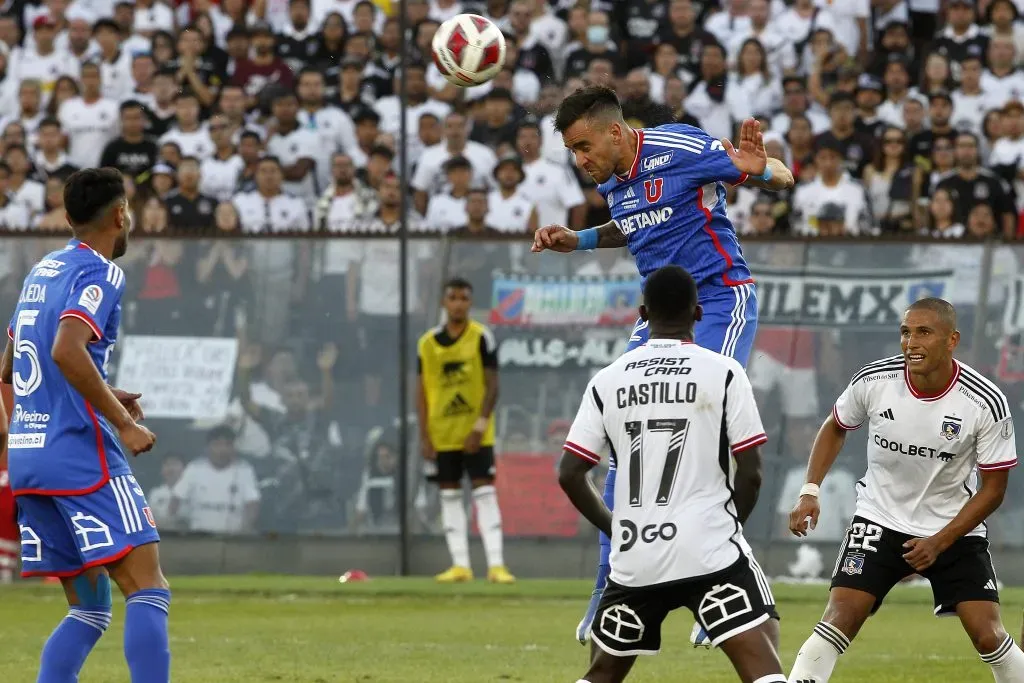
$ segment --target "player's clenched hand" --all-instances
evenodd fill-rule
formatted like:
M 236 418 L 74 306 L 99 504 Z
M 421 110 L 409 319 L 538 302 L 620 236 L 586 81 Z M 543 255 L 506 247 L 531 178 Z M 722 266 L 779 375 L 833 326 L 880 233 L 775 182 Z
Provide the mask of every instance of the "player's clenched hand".
M 144 413 L 138 400 L 143 395 L 140 393 L 129 392 L 111 387 L 111 391 L 117 399 L 125 408 L 134 421 L 138 422 L 145 418 Z
M 820 505 L 817 497 L 808 495 L 802 495 L 799 499 L 796 505 L 790 513 L 789 522 L 790 531 L 796 536 L 801 537 L 806 536 L 809 530 L 813 530 L 816 526 L 820 512 Z
M 122 445 L 134 455 L 149 451 L 153 446 L 156 440 L 155 436 L 147 427 L 133 423 L 119 430 L 119 438 Z
M 903 548 L 908 550 L 903 556 L 907 563 L 918 572 L 925 570 L 934 564 L 938 556 L 944 549 L 940 541 L 934 536 L 926 538 L 913 538 L 904 543 Z
M 731 141 L 726 138 L 721 140 L 723 146 L 738 170 L 751 176 L 760 176 L 764 174 L 768 159 L 759 123 L 756 119 L 748 118 L 741 125 L 739 147 L 734 147 Z
M 574 251 L 578 244 L 579 238 L 575 231 L 560 225 L 548 225 L 537 230 L 534 236 L 534 242 L 530 251 L 537 253 L 547 250 L 565 253 Z
M 479 450 L 482 436 L 482 432 L 478 431 L 474 429 L 465 439 L 463 449 L 467 454 L 476 454 Z

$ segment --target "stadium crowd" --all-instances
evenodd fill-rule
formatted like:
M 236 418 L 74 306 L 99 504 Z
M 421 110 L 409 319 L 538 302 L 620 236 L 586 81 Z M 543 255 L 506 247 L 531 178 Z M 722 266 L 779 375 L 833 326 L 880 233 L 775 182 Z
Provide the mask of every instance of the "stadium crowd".
M 168 5 L 155 0 L 13 0 L 0 15 L 0 225 L 10 229 L 61 228 L 60 181 L 74 168 L 101 164 L 119 167 L 132 181 L 141 228 L 146 231 L 383 232 L 395 230 L 400 187 L 394 180 L 401 111 L 407 115 L 413 229 L 459 234 L 521 232 L 552 222 L 578 227 L 599 222 L 605 209 L 591 181 L 575 170 L 553 127 L 553 111 L 563 94 L 586 81 L 616 86 L 631 122 L 643 127 L 676 120 L 700 126 L 716 137 L 729 137 L 746 116 L 762 119 L 769 152 L 789 162 L 801 181 L 791 196 L 769 198 L 742 187 L 730 196 L 733 220 L 742 233 L 817 235 L 893 233 L 948 236 L 1018 235 L 1024 203 L 1024 25 L 1018 0 L 882 0 L 698 0 L 591 2 L 412 0 L 407 3 L 410 57 L 405 108 L 397 96 L 402 35 L 388 0 L 190 1 Z M 465 11 L 477 11 L 495 20 L 507 37 L 506 67 L 491 84 L 466 90 L 447 84 L 431 61 L 429 45 L 439 22 Z
M 391 422 L 397 402 L 395 370 L 380 366 L 380 347 L 397 347 L 398 243 L 359 236 L 398 232 L 402 192 L 408 190 L 409 226 L 423 237 L 520 235 L 552 222 L 579 228 L 608 221 L 608 211 L 590 178 L 576 170 L 552 124 L 561 96 L 587 82 L 616 86 L 630 123 L 640 127 L 681 120 L 727 138 L 747 116 L 761 119 L 769 154 L 785 160 L 800 181 L 793 192 L 770 196 L 745 187 L 729 188 L 730 216 L 742 235 L 853 236 L 933 236 L 957 240 L 1024 237 L 1024 0 L 557 0 L 407 0 L 409 36 L 401 36 L 394 0 L 187 0 L 170 4 L 154 0 L 10 0 L 0 9 L 0 230 L 62 230 L 62 181 L 76 168 L 105 165 L 125 172 L 139 233 L 195 236 L 298 233 L 352 236 L 342 240 L 145 240 L 127 256 L 126 333 L 239 337 L 242 342 L 229 425 L 196 425 L 191 441 L 174 424 L 175 446 L 141 468 L 146 479 L 166 482 L 151 495 L 166 528 L 230 532 L 394 525 L 398 446 Z M 529 264 L 526 244 L 452 241 L 443 260 L 433 239 L 412 245 L 410 299 L 412 338 L 434 321 L 431 294 L 448 273 L 472 280 L 481 307 L 490 307 L 491 271 L 573 276 L 636 275 L 628 255 L 611 252 Z M 469 10 L 496 20 L 507 38 L 506 67 L 490 84 L 463 90 L 447 83 L 432 63 L 428 46 L 440 22 Z M 10 310 L 26 266 L 58 243 L 40 240 L 0 240 L 0 303 Z M 523 375 L 520 405 L 535 405 L 537 391 L 547 391 L 557 417 L 571 417 L 583 371 L 569 383 L 563 374 Z M 814 386 L 782 404 L 785 420 L 806 420 L 819 412 Z M 522 416 L 511 415 L 500 438 L 543 450 Z M 408 129 L 409 181 L 397 177 L 402 112 Z M 786 253 L 755 246 L 752 261 L 788 265 Z M 408 44 L 407 102 L 398 97 L 402 43 Z M 806 437 L 803 423 L 786 433 L 794 445 Z M 514 405 L 517 388 L 511 383 L 502 400 Z M 822 357 L 828 346 L 807 332 Z M 779 348 L 799 347 L 785 336 Z M 892 267 L 908 264 L 902 251 Z

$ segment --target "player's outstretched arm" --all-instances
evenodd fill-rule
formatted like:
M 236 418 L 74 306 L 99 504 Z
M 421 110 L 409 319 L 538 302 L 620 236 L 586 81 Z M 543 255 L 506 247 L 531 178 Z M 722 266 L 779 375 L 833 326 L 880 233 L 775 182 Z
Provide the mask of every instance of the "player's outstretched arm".
M 830 414 L 822 425 L 813 443 L 806 474 L 806 483 L 796 504 L 790 515 L 789 528 L 795 536 L 806 536 L 808 531 L 815 528 L 820 512 L 817 490 L 834 463 L 845 442 L 846 432 Z
M 610 537 L 612 533 L 612 514 L 595 488 L 587 475 L 594 465 L 575 454 L 564 451 L 559 464 L 559 484 L 577 510 L 589 521 L 602 532 Z
M 620 248 L 626 246 L 626 237 L 613 220 L 603 225 L 577 232 L 560 225 L 549 225 L 541 228 L 534 233 L 534 242 L 530 251 L 537 253 L 549 250 L 563 253 L 567 253 L 578 250 L 589 250 L 597 248 Z
M 151 449 L 155 439 L 154 435 L 146 428 L 136 424 L 129 411 L 121 402 L 101 376 L 88 351 L 88 344 L 94 337 L 93 329 L 79 318 L 68 317 L 61 320 L 51 352 L 51 357 L 69 383 L 95 410 L 99 411 L 118 432 L 122 445 L 134 455 Z
M 736 470 L 734 484 L 733 500 L 740 523 L 745 523 L 756 505 L 762 481 L 762 459 L 759 447 L 754 447 L 741 452 L 736 458 Z

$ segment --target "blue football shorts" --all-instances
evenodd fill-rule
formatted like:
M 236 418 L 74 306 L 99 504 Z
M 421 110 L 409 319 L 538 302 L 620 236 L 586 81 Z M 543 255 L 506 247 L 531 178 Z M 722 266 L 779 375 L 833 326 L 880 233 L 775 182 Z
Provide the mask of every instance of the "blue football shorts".
M 699 288 L 699 302 L 703 309 L 703 318 L 695 324 L 695 343 L 704 348 L 732 357 L 746 367 L 753 345 L 757 327 L 758 307 L 754 283 L 734 286 L 706 285 Z M 635 349 L 649 340 L 648 322 L 638 319 L 628 342 L 627 351 Z
M 114 476 L 106 485 L 91 493 L 74 496 L 23 495 L 16 498 L 21 537 L 22 559 L 22 577 L 45 576 L 70 577 L 92 567 L 108 564 L 124 557 L 134 548 L 159 541 L 156 523 L 143 491 L 133 475 Z

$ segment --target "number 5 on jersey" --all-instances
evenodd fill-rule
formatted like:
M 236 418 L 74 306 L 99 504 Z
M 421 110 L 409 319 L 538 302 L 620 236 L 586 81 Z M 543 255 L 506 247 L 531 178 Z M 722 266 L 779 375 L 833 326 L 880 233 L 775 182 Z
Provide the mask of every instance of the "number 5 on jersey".
M 28 366 L 28 377 L 23 376 L 19 370 L 15 370 L 12 379 L 14 394 L 20 396 L 28 396 L 40 387 L 42 380 L 42 375 L 38 351 L 36 346 L 31 340 L 22 338 L 26 327 L 34 326 L 38 315 L 40 311 L 28 309 L 19 311 L 15 326 L 15 330 L 13 342 L 13 356 L 16 363 L 23 360 Z

